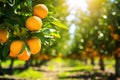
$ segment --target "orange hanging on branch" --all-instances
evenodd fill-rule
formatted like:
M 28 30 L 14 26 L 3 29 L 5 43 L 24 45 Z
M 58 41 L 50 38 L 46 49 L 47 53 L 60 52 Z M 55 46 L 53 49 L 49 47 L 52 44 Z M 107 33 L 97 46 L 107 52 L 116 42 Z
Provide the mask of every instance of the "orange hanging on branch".
M 13 57 L 17 57 L 17 56 L 23 47 L 24 46 L 24 42 L 20 40 L 15 40 L 11 43 L 10 48 L 10 52 L 9 56 Z
M 37 16 L 42 19 L 47 17 L 48 13 L 48 9 L 46 5 L 42 4 L 38 4 L 34 6 L 33 11 L 33 15 Z
M 27 61 L 30 57 L 30 52 L 29 54 L 27 50 L 24 50 L 22 53 L 17 56 L 19 60 Z
M 3 43 L 4 43 L 8 40 L 9 36 L 9 32 L 6 30 L 4 30 L 0 29 L 0 42 Z
M 31 54 L 38 54 L 36 53 L 40 52 L 41 48 L 41 40 L 38 38 L 31 38 L 27 40 L 27 43 L 30 49 Z
M 35 16 L 32 16 L 28 18 L 26 22 L 26 26 L 28 30 L 33 31 L 40 30 L 42 26 L 42 21 L 39 17 Z

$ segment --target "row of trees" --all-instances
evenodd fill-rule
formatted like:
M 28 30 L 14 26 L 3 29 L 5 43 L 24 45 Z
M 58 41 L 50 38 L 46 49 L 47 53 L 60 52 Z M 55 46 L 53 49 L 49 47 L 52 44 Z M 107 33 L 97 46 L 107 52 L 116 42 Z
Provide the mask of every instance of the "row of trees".
M 100 57 L 101 69 L 104 70 L 104 67 L 103 56 L 113 56 L 114 54 L 115 62 L 115 72 L 116 76 L 120 76 L 120 58 L 119 54 L 120 42 L 120 37 L 119 29 L 120 31 L 119 25 L 120 21 L 119 16 L 120 11 L 119 5 L 120 1 L 118 0 L 113 1 L 109 0 L 100 0 L 102 1 L 96 0 L 87 0 L 88 7 L 88 11 L 85 12 L 79 9 L 77 10 L 76 15 L 76 16 L 78 19 L 75 24 L 76 24 L 76 31 L 73 45 L 74 45 L 72 52 L 72 53 L 76 53 L 80 54 L 84 51 L 89 54 L 92 53 L 93 53 L 94 50 L 97 50 L 99 54 Z M 93 57 L 90 58 L 93 60 Z
M 100 57 L 101 69 L 104 70 L 104 67 L 103 56 L 112 56 L 114 55 L 116 63 L 115 68 L 116 76 L 120 76 L 120 48 L 120 37 L 119 39 L 120 33 L 120 25 L 120 21 L 119 17 L 120 7 L 119 5 L 120 1 L 118 0 L 113 1 L 109 0 L 87 0 L 88 7 L 88 11 L 85 11 L 85 12 L 78 8 L 78 9 L 75 14 L 76 20 L 70 21 L 72 22 L 68 22 L 65 18 L 69 15 L 68 6 L 65 1 L 66 0 L 25 0 L 21 1 L 13 0 L 4 0 L 0 1 L 0 29 L 4 29 L 8 31 L 10 33 L 10 37 L 6 43 L 1 43 L 0 45 L 0 49 L 1 53 L 0 60 L 3 61 L 6 59 L 10 59 L 12 58 L 8 57 L 9 51 L 9 47 L 12 41 L 16 39 L 21 39 L 33 36 L 36 36 L 41 39 L 42 44 L 42 48 L 39 55 L 32 55 L 31 60 L 35 60 L 36 58 L 36 63 L 37 63 L 39 59 L 38 58 L 43 55 L 56 56 L 56 55 L 65 56 L 73 55 L 74 58 L 74 52 L 75 54 L 76 55 L 81 55 L 85 53 L 90 54 L 96 51 L 98 52 Z M 43 26 L 42 30 L 39 31 L 41 32 L 30 32 L 25 29 L 25 23 L 27 18 L 32 15 L 32 9 L 34 5 L 41 3 L 44 4 L 48 7 L 49 13 L 47 18 L 43 19 Z M 76 28 L 75 35 L 74 33 L 74 38 L 71 42 L 70 40 L 70 35 L 67 27 L 65 25 L 61 24 L 63 23 L 69 26 L 74 23 Z M 25 32 L 28 35 L 21 35 L 21 31 Z M 27 61 L 25 65 L 29 65 L 27 64 L 31 61 Z M 14 65 L 13 64 L 13 58 L 11 64 L 10 66 Z M 94 58 L 95 57 L 91 57 L 92 62 Z M 62 21 L 62 23 L 59 22 Z

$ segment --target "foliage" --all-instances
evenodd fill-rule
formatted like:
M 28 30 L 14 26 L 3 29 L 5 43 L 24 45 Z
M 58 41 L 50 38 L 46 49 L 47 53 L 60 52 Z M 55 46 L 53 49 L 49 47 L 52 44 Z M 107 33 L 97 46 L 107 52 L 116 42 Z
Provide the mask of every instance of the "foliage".
M 26 26 L 25 25 L 27 18 L 33 15 L 32 12 L 32 8 L 37 4 L 39 4 L 43 2 L 44 1 L 39 0 L 35 1 L 36 0 L 25 0 L 21 1 L 13 0 L 3 0 L 1 1 L 0 2 L 0 29 L 5 29 L 10 32 L 8 33 L 10 34 L 9 38 L 5 44 L 1 43 L 0 46 L 1 55 L 0 59 L 3 60 L 9 55 L 9 47 L 11 43 L 11 41 L 15 40 L 16 39 L 20 39 L 24 41 L 25 41 L 29 38 L 35 36 L 41 39 L 42 43 L 42 48 L 46 47 L 44 46 L 48 46 L 52 45 L 57 38 L 60 38 L 59 30 L 60 28 L 67 29 L 67 27 L 54 17 L 53 16 L 51 8 L 52 4 L 52 3 L 47 4 L 48 0 L 45 5 L 47 5 L 49 9 L 49 14 L 47 18 L 43 19 L 42 18 L 43 24 L 42 29 L 38 31 L 31 31 L 27 30 Z M 25 47 L 29 49 L 27 46 Z
M 40 78 L 44 76 L 43 73 L 41 73 L 32 69 L 33 68 L 30 68 L 20 73 L 18 72 L 20 71 L 16 72 L 18 71 L 14 72 L 14 73 L 16 77 L 19 77 L 25 79 L 29 79 L 27 78 L 32 79 L 36 79 Z M 29 73 L 29 74 L 28 75 L 28 73 Z M 33 74 L 34 74 L 34 75 L 33 76 Z
M 16 59 L 14 63 L 15 65 L 13 67 L 23 66 L 25 63 L 24 61 L 17 60 Z M 2 68 L 3 67 L 4 67 L 8 68 L 11 62 L 10 60 L 7 60 L 1 63 Z
M 100 55 L 113 55 L 113 51 L 115 51 L 116 44 L 116 40 L 114 40 L 112 36 L 111 35 L 111 34 L 115 34 L 115 33 L 119 34 L 119 10 L 117 4 L 120 2 L 118 1 L 112 2 L 109 0 L 103 0 L 99 1 L 97 0 L 91 1 L 93 0 L 87 0 L 88 10 L 89 11 L 85 11 L 85 12 L 79 9 L 78 10 L 75 15 L 76 15 L 77 18 L 78 16 L 78 20 L 74 21 L 76 22 L 75 24 L 77 28 L 76 29 L 74 41 L 73 46 L 74 44 L 72 51 L 76 53 L 80 53 L 81 51 L 86 50 L 86 48 L 92 49 L 96 49 L 99 50 Z M 115 31 L 112 32 L 109 28 L 110 24 L 114 29 Z M 90 46 L 89 41 L 91 41 L 91 45 Z M 93 6 L 94 3 L 97 4 Z M 104 44 L 104 48 L 102 47 Z M 115 13 L 114 15 L 112 14 Z

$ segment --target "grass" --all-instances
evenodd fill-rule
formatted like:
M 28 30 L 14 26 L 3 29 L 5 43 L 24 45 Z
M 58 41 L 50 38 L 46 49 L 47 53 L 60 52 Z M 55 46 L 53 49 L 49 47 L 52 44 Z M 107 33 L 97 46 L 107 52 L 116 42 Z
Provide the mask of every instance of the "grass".
M 72 66 L 70 67 L 75 66 L 79 66 L 84 64 L 78 60 L 68 59 L 70 58 L 66 59 L 65 59 L 57 57 L 58 58 L 55 58 L 48 62 L 47 65 L 52 65 L 50 64 L 55 65 L 57 65 L 55 64 L 60 65 L 64 67 L 68 67 Z
M 57 69 L 61 68 L 70 67 L 81 66 L 86 65 L 84 64 L 78 60 L 67 59 L 63 59 L 58 57 L 56 58 L 55 58 L 46 63 L 47 66 L 49 71 L 59 70 Z M 77 69 L 79 67 L 75 68 Z
M 26 79 L 30 79 L 34 80 L 40 78 L 44 76 L 43 73 L 36 71 L 31 68 L 28 69 L 20 73 L 16 73 L 18 72 L 14 73 L 15 76 L 21 78 Z
M 20 66 L 25 64 L 25 61 L 15 60 L 13 66 L 13 67 Z M 2 67 L 9 67 L 10 63 L 11 63 L 10 59 L 8 60 L 7 60 L 1 63 Z
M 69 76 L 73 74 L 73 75 L 77 73 L 77 72 L 86 71 L 92 71 L 93 70 L 93 66 L 89 65 L 90 66 L 86 65 L 81 65 L 83 66 L 74 66 L 71 71 L 66 71 L 59 74 L 57 75 L 60 77 L 64 77 Z
M 56 70 L 65 68 L 68 70 L 58 73 L 58 77 L 64 77 L 72 75 L 76 75 L 78 73 L 82 71 L 87 71 L 91 72 L 94 68 L 95 67 L 89 64 L 87 65 L 82 62 L 83 61 L 72 59 L 67 58 L 69 59 L 58 58 L 60 57 L 56 58 L 55 58 L 51 60 L 44 65 L 42 65 L 46 67 L 44 68 L 47 69 L 49 71 L 56 71 Z M 18 70 L 14 71 L 14 76 L 15 76 L 19 78 L 30 79 L 34 80 L 43 78 L 44 74 L 41 72 L 33 70 L 35 69 L 30 68 L 29 69 L 22 71 Z M 109 68 L 111 68 L 109 69 L 113 68 L 113 67 L 115 63 L 114 59 L 105 59 L 104 61 L 106 66 L 104 67 Z M 15 60 L 14 64 L 14 68 L 15 66 L 19 66 L 18 67 L 22 65 L 23 66 L 25 62 L 23 62 L 25 61 Z M 8 61 L 2 62 L 2 67 L 8 67 L 10 64 L 10 60 L 6 60 Z M 96 59 L 95 61 L 98 65 L 98 60 L 100 59 Z M 89 58 L 88 60 L 88 64 L 90 62 Z M 70 70 L 70 72 L 68 68 L 72 68 Z

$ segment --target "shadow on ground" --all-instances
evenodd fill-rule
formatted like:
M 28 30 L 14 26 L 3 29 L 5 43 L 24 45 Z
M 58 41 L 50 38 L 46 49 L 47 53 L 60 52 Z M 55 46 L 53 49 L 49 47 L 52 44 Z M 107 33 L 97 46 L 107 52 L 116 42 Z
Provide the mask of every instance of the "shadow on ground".
M 68 79 L 73 80 L 118 80 L 117 77 L 115 77 L 113 73 L 110 73 L 102 71 L 98 71 L 94 70 L 92 71 L 78 70 L 71 70 L 66 72 L 70 74 L 68 75 L 67 75 L 63 76 L 65 75 L 59 76 L 59 80 L 70 80 Z M 65 73 L 64 71 L 63 73 Z

